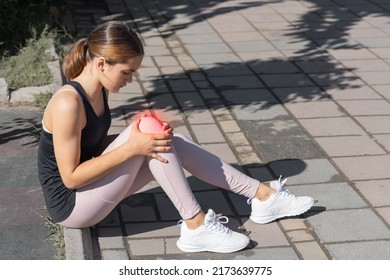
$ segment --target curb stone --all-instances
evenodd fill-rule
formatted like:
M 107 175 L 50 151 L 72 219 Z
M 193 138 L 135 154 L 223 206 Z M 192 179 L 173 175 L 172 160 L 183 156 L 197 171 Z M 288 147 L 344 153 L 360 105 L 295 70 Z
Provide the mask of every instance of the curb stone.
M 64 240 L 65 244 L 66 260 L 94 260 L 93 253 L 93 247 L 92 242 L 91 233 L 89 228 L 76 229 L 64 227 Z

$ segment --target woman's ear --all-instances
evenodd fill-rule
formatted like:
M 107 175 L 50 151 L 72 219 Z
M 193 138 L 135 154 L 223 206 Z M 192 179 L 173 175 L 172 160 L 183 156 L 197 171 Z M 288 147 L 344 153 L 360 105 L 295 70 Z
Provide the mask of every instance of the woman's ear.
M 96 61 L 97 68 L 102 72 L 104 72 L 105 68 L 106 68 L 107 60 L 103 57 L 99 57 Z

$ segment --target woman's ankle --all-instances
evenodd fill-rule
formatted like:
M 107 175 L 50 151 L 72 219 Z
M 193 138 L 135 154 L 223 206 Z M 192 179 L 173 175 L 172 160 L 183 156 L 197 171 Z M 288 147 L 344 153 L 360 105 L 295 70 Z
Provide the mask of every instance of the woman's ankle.
M 189 219 L 186 219 L 184 220 L 186 224 L 189 229 L 195 229 L 203 225 L 204 224 L 205 214 L 203 211 L 201 211 L 193 217 Z
M 259 199 L 260 201 L 264 201 L 268 199 L 270 196 L 276 192 L 277 191 L 273 189 L 268 185 L 261 183 L 260 184 L 258 188 L 256 193 L 255 198 Z

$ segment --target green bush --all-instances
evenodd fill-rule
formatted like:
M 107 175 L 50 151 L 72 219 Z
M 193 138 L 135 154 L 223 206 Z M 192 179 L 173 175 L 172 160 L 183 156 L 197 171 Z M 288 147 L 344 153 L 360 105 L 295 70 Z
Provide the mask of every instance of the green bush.
M 27 40 L 25 47 L 21 48 L 18 54 L 10 57 L 4 58 L 0 61 L 0 77 L 4 77 L 7 82 L 10 89 L 13 90 L 28 86 L 41 86 L 50 83 L 51 78 L 51 74 L 46 64 L 53 59 L 52 55 L 48 51 L 48 47 L 54 42 L 56 35 L 55 31 L 48 31 L 46 27 L 39 36 L 33 32 L 31 38 Z

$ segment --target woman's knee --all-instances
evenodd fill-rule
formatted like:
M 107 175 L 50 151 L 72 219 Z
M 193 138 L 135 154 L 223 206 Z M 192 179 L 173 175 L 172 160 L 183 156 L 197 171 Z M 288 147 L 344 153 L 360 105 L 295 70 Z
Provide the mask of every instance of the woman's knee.
M 165 133 L 165 130 L 163 129 L 163 125 L 160 121 L 155 118 L 151 117 L 141 117 L 141 120 L 138 127 L 141 132 L 146 133 Z

